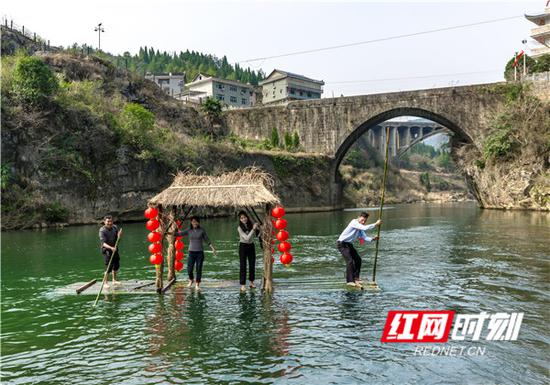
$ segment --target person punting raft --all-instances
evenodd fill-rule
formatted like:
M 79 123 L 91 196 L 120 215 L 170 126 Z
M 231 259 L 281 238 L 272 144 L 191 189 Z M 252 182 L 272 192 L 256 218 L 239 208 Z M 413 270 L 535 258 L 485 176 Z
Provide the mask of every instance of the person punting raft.
M 117 285 L 122 284 L 116 279 L 120 266 L 120 258 L 119 251 L 117 247 L 117 241 L 122 235 L 122 229 L 119 230 L 113 223 L 113 219 L 111 215 L 106 215 L 104 218 L 104 225 L 100 228 L 99 233 L 100 245 L 106 269 L 104 288 L 109 288 L 108 282 L 108 274 L 112 272 L 113 285 Z
M 358 239 L 363 239 L 364 241 L 371 242 L 376 240 L 380 237 L 376 236 L 371 238 L 367 236 L 366 231 L 370 230 L 383 223 L 380 219 L 374 224 L 365 225 L 369 215 L 367 212 L 362 212 L 358 218 L 351 220 L 338 239 L 337 244 L 337 248 L 344 258 L 346 262 L 346 283 L 348 286 L 361 288 L 362 286 L 360 275 L 362 260 L 356 249 L 354 248 L 353 243 Z

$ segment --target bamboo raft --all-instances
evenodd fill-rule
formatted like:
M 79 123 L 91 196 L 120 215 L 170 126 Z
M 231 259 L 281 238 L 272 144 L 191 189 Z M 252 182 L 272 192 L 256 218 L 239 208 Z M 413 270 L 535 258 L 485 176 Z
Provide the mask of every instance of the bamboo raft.
M 349 289 L 341 279 L 333 279 L 325 277 L 311 277 L 313 278 L 289 279 L 282 279 L 273 287 L 278 291 L 289 291 L 312 290 L 319 291 L 340 290 L 359 291 L 362 289 L 350 287 Z M 103 294 L 117 294 L 142 295 L 159 294 L 155 285 L 155 281 L 137 280 L 129 280 L 127 281 L 121 281 L 121 285 L 112 285 L 108 288 L 103 289 Z M 56 293 L 60 295 L 98 295 L 101 285 L 101 281 L 95 280 L 88 282 L 76 282 L 57 289 Z M 225 290 L 238 292 L 241 284 L 236 280 L 208 279 L 201 282 L 201 291 L 210 291 Z M 178 291 L 182 289 L 191 290 L 195 288 L 187 289 L 187 280 L 172 283 L 168 282 L 163 288 L 163 293 L 168 293 L 175 290 Z M 363 290 L 371 292 L 381 291 L 377 284 L 370 282 L 363 282 Z M 255 291 L 260 292 L 260 285 L 258 285 Z M 250 290 L 247 285 L 247 290 Z

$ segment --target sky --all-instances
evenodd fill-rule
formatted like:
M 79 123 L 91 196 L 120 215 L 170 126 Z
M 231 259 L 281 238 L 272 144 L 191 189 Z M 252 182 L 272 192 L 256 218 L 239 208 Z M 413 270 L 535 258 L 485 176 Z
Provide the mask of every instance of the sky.
M 275 68 L 301 74 L 325 82 L 323 97 L 356 95 L 502 81 L 505 63 L 524 47 L 521 41 L 528 38 L 527 48 L 536 46 L 529 36 L 530 29 L 535 26 L 522 16 L 542 12 L 547 1 L 426 1 L 422 2 L 404 1 L 375 2 L 371 1 L 335 2 L 319 1 L 188 1 L 160 0 L 154 1 L 102 0 L 88 1 L 48 0 L 4 0 L 1 7 L 2 16 L 35 32 L 55 45 L 87 44 L 97 46 L 98 37 L 93 27 L 103 22 L 102 49 L 112 53 L 137 52 L 140 46 L 147 46 L 167 52 L 193 50 L 228 58 L 229 62 L 256 70 L 261 69 L 268 74 Z M 444 31 L 372 42 L 376 40 L 504 18 L 511 19 Z M 251 61 L 249 59 L 262 58 L 300 51 L 357 43 L 369 43 L 311 53 Z

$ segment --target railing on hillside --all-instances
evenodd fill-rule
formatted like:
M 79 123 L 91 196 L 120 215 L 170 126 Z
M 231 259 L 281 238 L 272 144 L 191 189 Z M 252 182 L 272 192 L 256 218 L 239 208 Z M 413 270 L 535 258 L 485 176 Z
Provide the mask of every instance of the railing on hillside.
M 52 47 L 49 40 L 43 38 L 39 35 L 23 25 L 16 24 L 13 20 L 9 20 L 5 17 L 2 18 L 1 27 L 16 33 L 24 37 L 33 42 L 43 50 L 58 50 L 58 47 Z

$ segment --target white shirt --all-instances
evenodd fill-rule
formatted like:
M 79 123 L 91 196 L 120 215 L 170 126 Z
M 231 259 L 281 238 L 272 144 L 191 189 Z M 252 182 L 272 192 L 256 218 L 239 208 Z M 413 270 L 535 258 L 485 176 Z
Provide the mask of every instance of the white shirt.
M 353 219 L 343 231 L 338 239 L 339 242 L 353 243 L 357 238 L 361 237 L 366 241 L 371 242 L 372 238 L 368 237 L 364 231 L 372 229 L 377 225 L 375 224 L 363 225 L 359 223 L 357 219 Z

